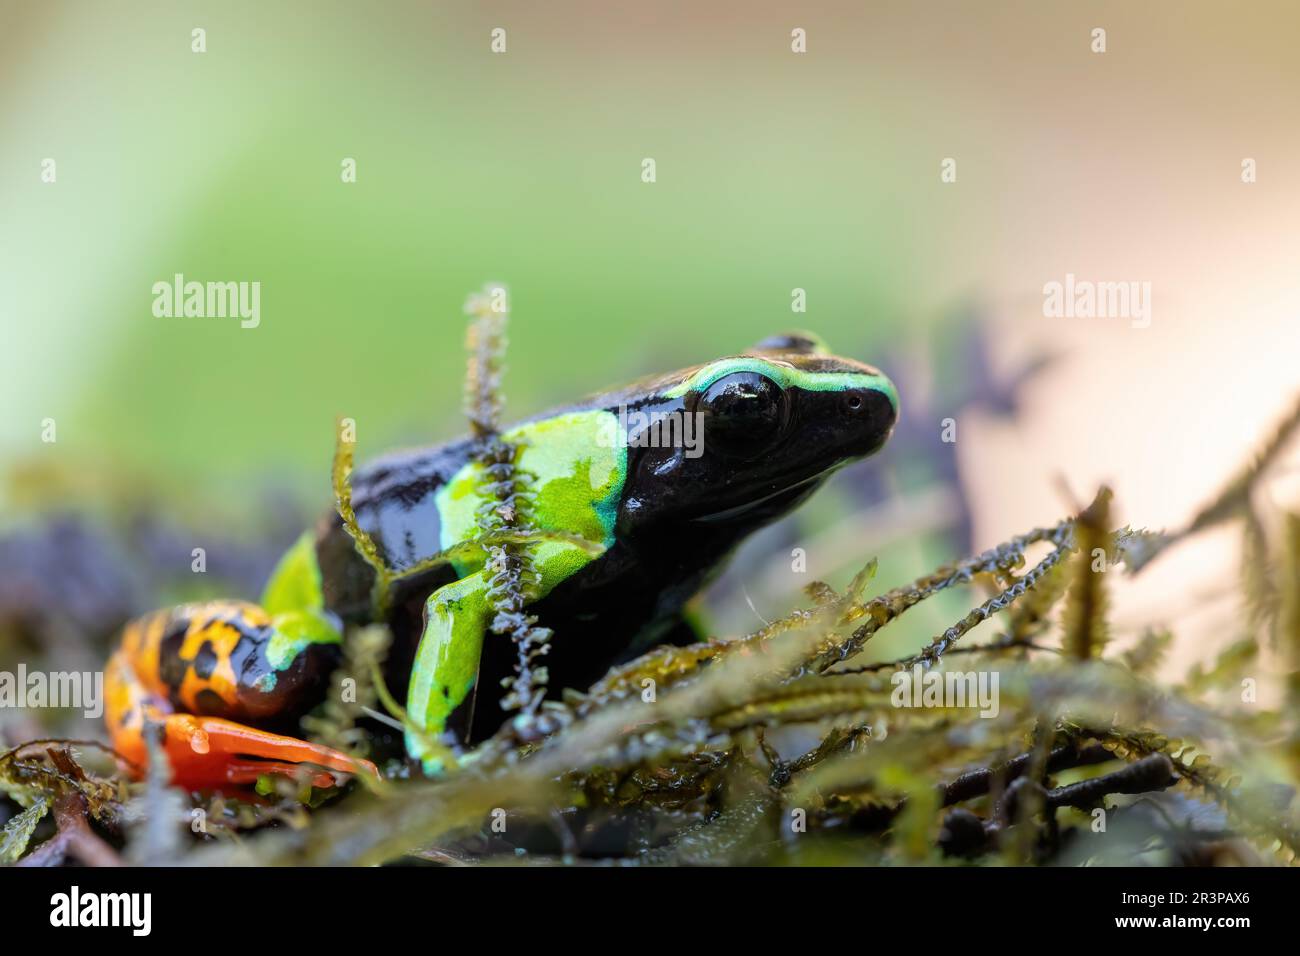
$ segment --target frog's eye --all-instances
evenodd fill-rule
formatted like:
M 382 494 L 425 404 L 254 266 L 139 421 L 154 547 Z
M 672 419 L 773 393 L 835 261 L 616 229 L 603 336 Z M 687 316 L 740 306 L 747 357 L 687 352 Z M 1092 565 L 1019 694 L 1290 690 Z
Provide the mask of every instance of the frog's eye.
M 724 454 L 742 457 L 754 457 L 766 451 L 782 431 L 787 419 L 788 404 L 784 391 L 772 380 L 755 371 L 734 372 L 717 380 L 704 391 L 699 400 L 697 410 L 703 414 L 703 444 L 706 449 L 715 449 Z

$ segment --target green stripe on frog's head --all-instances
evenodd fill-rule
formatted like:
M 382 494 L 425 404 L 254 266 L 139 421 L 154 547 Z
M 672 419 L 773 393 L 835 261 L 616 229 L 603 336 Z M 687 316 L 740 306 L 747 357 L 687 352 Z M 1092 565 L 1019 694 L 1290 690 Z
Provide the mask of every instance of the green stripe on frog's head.
M 810 392 L 837 392 L 858 397 L 866 404 L 879 404 L 881 397 L 888 402 L 889 408 L 880 407 L 881 424 L 888 432 L 897 418 L 899 402 L 897 390 L 891 381 L 877 369 L 867 364 L 833 355 L 821 338 L 810 332 L 793 332 L 770 337 L 740 356 L 726 358 L 697 367 L 662 392 L 665 398 L 686 397 L 690 392 L 705 393 L 719 381 L 735 374 L 748 372 L 764 376 L 782 388 Z
M 748 352 L 698 366 L 660 383 L 648 405 L 652 414 L 682 414 L 696 426 L 697 439 L 689 449 L 644 447 L 630 463 L 624 517 L 640 525 L 666 513 L 697 520 L 767 521 L 797 504 L 836 468 L 880 449 L 898 418 L 898 394 L 892 382 L 875 367 L 833 355 L 818 338 L 803 332 L 769 338 Z
M 794 389 L 810 392 L 840 392 L 871 391 L 883 397 L 889 404 L 892 418 L 897 418 L 898 398 L 896 388 L 890 380 L 875 368 L 865 364 L 831 355 L 801 356 L 794 361 L 769 355 L 747 354 L 713 362 L 698 368 L 688 377 L 662 393 L 669 398 L 683 397 L 689 392 L 704 393 L 719 380 L 738 373 L 747 372 L 759 374 L 771 380 L 784 389 Z

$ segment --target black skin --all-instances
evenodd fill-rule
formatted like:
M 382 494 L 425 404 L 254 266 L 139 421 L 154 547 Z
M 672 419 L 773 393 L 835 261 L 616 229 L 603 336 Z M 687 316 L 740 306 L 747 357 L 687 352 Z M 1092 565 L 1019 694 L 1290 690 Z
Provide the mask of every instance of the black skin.
M 699 639 L 681 619 L 681 609 L 719 570 L 744 537 L 794 510 L 839 466 L 872 453 L 887 441 L 898 413 L 886 395 L 874 389 L 823 391 L 779 388 L 752 373 L 741 373 L 700 393 L 665 400 L 657 394 L 692 371 L 686 370 L 545 414 L 592 409 L 705 413 L 703 455 L 691 459 L 675 448 L 629 447 L 629 470 L 616 523 L 615 544 L 529 609 L 554 635 L 546 660 L 551 697 L 567 687 L 586 689 L 611 667 L 661 643 L 683 644 Z M 391 568 L 408 567 L 438 551 L 439 519 L 433 494 L 469 460 L 474 445 L 468 440 L 386 457 L 353 474 L 351 499 L 360 525 L 375 539 Z M 374 571 L 360 558 L 337 513 L 322 518 L 317 541 L 327 607 L 346 621 L 369 622 Z M 397 585 L 387 619 L 395 637 L 389 660 L 389 687 L 404 689 L 422 630 L 425 603 L 430 594 L 456 576 L 445 566 Z M 461 742 L 484 739 L 501 725 L 500 680 L 514 672 L 514 643 L 488 635 L 484 647 L 477 693 L 449 724 Z M 814 353 L 812 342 L 796 336 L 768 340 L 750 353 L 786 361 L 808 370 L 860 370 L 866 367 Z

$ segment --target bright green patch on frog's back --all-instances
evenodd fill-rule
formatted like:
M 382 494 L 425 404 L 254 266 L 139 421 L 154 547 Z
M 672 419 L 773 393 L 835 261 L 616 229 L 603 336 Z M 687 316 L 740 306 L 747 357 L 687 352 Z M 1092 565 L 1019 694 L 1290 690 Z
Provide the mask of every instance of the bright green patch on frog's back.
M 599 410 L 564 414 L 524 424 L 503 433 L 502 439 L 516 447 L 517 484 L 529 493 L 522 523 L 527 527 L 581 537 L 605 550 L 614 543 L 614 528 L 627 471 L 627 448 L 618 438 L 619 419 L 610 412 Z M 412 671 L 408 694 L 408 712 L 420 732 L 407 733 L 407 749 L 430 771 L 440 768 L 443 757 L 427 747 L 424 737 L 440 735 L 450 715 L 470 696 L 476 683 L 483 640 L 493 611 L 487 595 L 491 573 L 484 569 L 485 555 L 453 563 L 459 579 L 435 591 L 426 607 L 426 626 Z M 482 492 L 484 468 L 478 461 L 465 464 L 436 494 L 442 549 L 479 537 L 479 511 L 487 502 Z M 534 602 L 594 559 L 590 551 L 571 543 L 545 540 L 528 548 L 529 560 L 539 579 L 527 588 L 527 599 Z
M 618 416 L 603 410 L 568 413 L 524 424 L 503 432 L 502 439 L 518 448 L 515 461 L 520 484 L 531 493 L 524 521 L 536 529 L 576 535 L 607 548 L 613 544 L 615 523 L 627 469 L 627 448 L 618 439 Z M 441 547 L 447 548 L 480 535 L 476 516 L 485 500 L 481 492 L 483 465 L 470 461 L 435 495 L 441 522 Z M 541 589 L 544 593 L 592 560 L 582 549 L 560 543 L 544 542 L 531 549 L 533 564 L 542 574 Z M 455 571 L 463 577 L 483 567 L 483 556 L 455 563 Z

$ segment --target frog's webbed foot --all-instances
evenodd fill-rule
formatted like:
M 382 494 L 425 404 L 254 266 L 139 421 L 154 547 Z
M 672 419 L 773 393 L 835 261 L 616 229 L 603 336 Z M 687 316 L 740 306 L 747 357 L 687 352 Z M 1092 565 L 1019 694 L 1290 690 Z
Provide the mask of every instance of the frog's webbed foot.
M 245 785 L 253 783 L 264 773 L 306 778 L 316 787 L 323 788 L 338 785 L 346 775 L 361 774 L 377 777 L 379 773 L 372 763 L 308 741 L 264 731 L 222 718 L 172 714 L 163 719 L 163 746 L 172 769 L 174 782 L 190 789 L 216 788 L 225 785 Z

